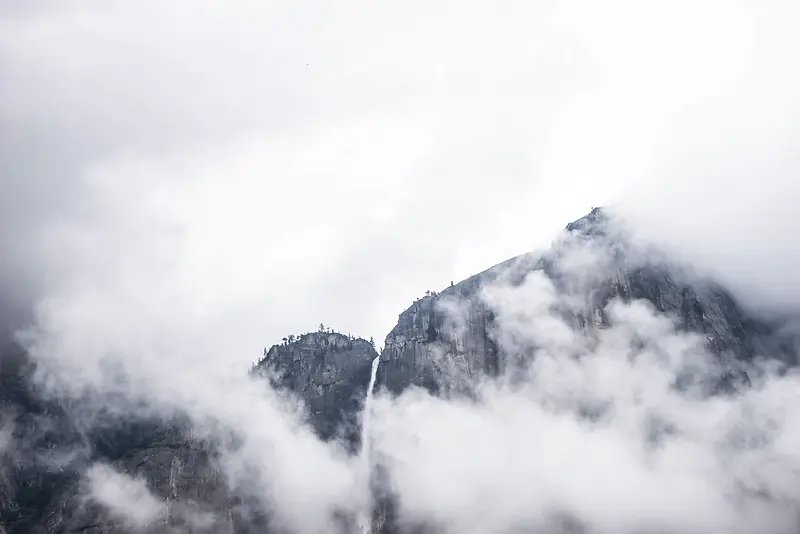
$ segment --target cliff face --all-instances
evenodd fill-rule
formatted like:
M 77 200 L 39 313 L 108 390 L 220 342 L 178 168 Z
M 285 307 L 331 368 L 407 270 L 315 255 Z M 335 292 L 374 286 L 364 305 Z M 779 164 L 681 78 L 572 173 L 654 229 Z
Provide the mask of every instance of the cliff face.
M 106 429 L 103 436 L 96 438 L 92 460 L 102 462 L 87 469 L 88 462 L 82 462 L 81 477 L 62 496 L 49 514 L 40 532 L 84 532 L 92 534 L 106 534 L 136 532 L 158 533 L 187 532 L 201 534 L 245 532 L 254 519 L 253 515 L 239 513 L 238 506 L 239 500 L 229 492 L 225 480 L 216 463 L 217 454 L 214 444 L 193 438 L 190 430 L 181 424 L 167 424 L 155 421 L 116 425 Z M 145 524 L 136 524 L 112 514 L 98 503 L 84 500 L 82 490 L 90 478 L 102 488 L 104 481 L 113 479 L 117 472 L 146 482 L 149 493 L 156 499 L 159 508 L 155 518 Z
M 305 334 L 290 342 L 273 346 L 256 366 L 256 372 L 267 372 L 273 375 L 273 384 L 299 393 L 305 402 L 310 419 L 316 430 L 325 440 L 341 432 L 351 443 L 357 439 L 356 417 L 369 382 L 372 362 L 378 355 L 374 347 L 369 341 L 332 332 L 315 332 Z
M 60 496 L 68 492 L 77 479 L 66 456 L 71 451 L 82 444 L 82 437 L 58 404 L 41 399 L 30 387 L 29 381 L 33 368 L 20 348 L 10 342 L 0 347 L 0 533 L 6 534 L 28 532 L 37 532 L 45 514 L 54 508 Z
M 547 252 L 519 256 L 443 290 L 418 300 L 399 316 L 398 323 L 386 338 L 377 383 L 397 392 L 413 384 L 434 391 L 451 390 L 470 385 L 481 376 L 496 376 L 511 364 L 510 357 L 498 344 L 498 328 L 493 307 L 484 290 L 493 287 L 519 287 L 531 273 L 538 272 L 545 276 L 562 292 L 572 295 L 583 304 L 568 312 L 570 322 L 582 328 L 597 329 L 607 326 L 606 306 L 614 299 L 647 301 L 659 312 L 675 317 L 680 329 L 704 335 L 712 352 L 727 360 L 749 360 L 758 355 L 778 356 L 790 363 L 794 362 L 772 326 L 752 318 L 726 290 L 711 281 L 700 278 L 681 266 L 671 263 L 656 251 L 635 248 L 629 243 L 623 230 L 600 209 L 596 208 L 588 215 L 568 225 L 563 236 Z M 577 270 L 574 262 L 590 262 Z
M 253 519 L 237 517 L 234 507 L 235 501 L 228 495 L 224 480 L 214 465 L 214 448 L 209 444 L 191 438 L 191 432 L 184 426 L 158 421 L 110 420 L 100 427 L 81 429 L 58 403 L 45 401 L 35 395 L 29 380 L 31 366 L 14 349 L 2 355 L 3 401 L 0 405 L 5 435 L 0 465 L 0 534 L 43 534 L 80 532 L 90 534 L 134 532 L 173 532 L 181 526 L 190 526 L 187 532 L 204 533 L 247 532 L 236 525 L 246 525 Z M 142 527 L 128 525 L 99 505 L 83 498 L 88 473 L 96 462 L 108 467 L 107 471 L 127 474 L 147 481 L 148 489 L 161 504 L 158 519 Z M 196 521 L 202 515 L 203 523 Z
M 398 323 L 386 338 L 378 372 L 377 383 L 396 393 L 410 386 L 420 386 L 436 392 L 448 387 L 450 377 L 456 367 L 469 377 L 477 377 L 483 374 L 496 375 L 499 370 L 499 352 L 491 334 L 493 313 L 480 297 L 479 291 L 483 284 L 491 282 L 501 270 L 510 265 L 501 265 L 448 288 L 438 294 L 428 295 L 418 300 L 399 316 Z

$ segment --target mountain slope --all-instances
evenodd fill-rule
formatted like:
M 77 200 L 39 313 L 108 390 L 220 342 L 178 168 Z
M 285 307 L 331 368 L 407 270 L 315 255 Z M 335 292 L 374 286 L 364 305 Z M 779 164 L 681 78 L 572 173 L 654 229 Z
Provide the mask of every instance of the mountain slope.
M 724 288 L 669 261 L 657 252 L 637 249 L 630 244 L 622 229 L 601 208 L 595 208 L 590 214 L 568 225 L 551 249 L 543 253 L 518 256 L 434 294 L 421 298 L 399 316 L 397 325 L 387 336 L 382 354 L 378 382 L 396 393 L 413 384 L 435 390 L 457 386 L 452 380 L 472 382 L 485 375 L 496 376 L 509 366 L 509 356 L 498 347 L 494 310 L 485 290 L 494 286 L 519 287 L 532 272 L 542 273 L 562 292 L 570 294 L 581 301 L 577 309 L 570 310 L 571 320 L 585 328 L 602 328 L 607 325 L 607 307 L 614 298 L 624 301 L 644 300 L 658 312 L 673 316 L 682 330 L 705 335 L 710 349 L 721 358 L 747 361 L 759 355 L 777 356 L 791 362 L 790 349 L 780 343 L 777 330 L 769 324 L 751 317 Z M 588 261 L 592 266 L 568 264 Z

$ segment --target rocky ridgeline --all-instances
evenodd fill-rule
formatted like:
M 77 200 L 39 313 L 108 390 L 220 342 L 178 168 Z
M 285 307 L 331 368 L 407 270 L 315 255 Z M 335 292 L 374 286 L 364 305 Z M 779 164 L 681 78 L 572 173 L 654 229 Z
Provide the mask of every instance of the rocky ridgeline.
M 582 328 L 603 328 L 609 325 L 605 309 L 614 298 L 626 301 L 645 299 L 657 310 L 677 318 L 679 328 L 706 336 L 709 348 L 721 358 L 749 360 L 757 354 L 783 355 L 784 359 L 792 359 L 772 326 L 748 316 L 729 293 L 713 282 L 701 279 L 680 267 L 669 263 L 657 253 L 629 249 L 624 237 L 600 208 L 595 208 L 589 215 L 568 225 L 566 231 L 567 237 L 542 254 L 526 254 L 509 260 L 437 293 L 432 293 L 418 300 L 399 316 L 398 323 L 386 338 L 377 383 L 397 392 L 413 384 L 434 391 L 458 389 L 462 385 L 468 388 L 479 376 L 497 376 L 512 363 L 496 342 L 495 312 L 482 296 L 482 288 L 495 283 L 518 287 L 532 271 L 541 271 L 559 288 L 571 283 L 560 262 L 568 248 L 591 246 L 603 251 L 605 263 L 597 268 L 599 276 L 580 288 L 586 301 L 585 307 L 566 318 L 576 326 Z

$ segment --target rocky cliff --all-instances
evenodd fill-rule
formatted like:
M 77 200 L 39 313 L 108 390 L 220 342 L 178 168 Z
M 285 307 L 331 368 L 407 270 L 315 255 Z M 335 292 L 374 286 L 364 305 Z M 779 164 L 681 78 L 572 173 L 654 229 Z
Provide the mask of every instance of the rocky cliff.
M 306 333 L 282 344 L 272 346 L 253 371 L 273 375 L 273 384 L 300 394 L 306 405 L 310 420 L 318 434 L 325 439 L 338 435 L 344 437 L 351 443 L 356 443 L 358 434 L 356 416 L 363 401 L 365 389 L 370 379 L 371 363 L 378 355 L 372 343 L 366 340 L 324 330 L 319 332 Z
M 496 312 L 485 290 L 492 287 L 518 287 L 534 271 L 543 274 L 562 292 L 580 300 L 579 306 L 565 312 L 573 324 L 589 329 L 607 326 L 606 306 L 614 299 L 647 301 L 659 312 L 675 317 L 681 329 L 705 335 L 711 351 L 727 361 L 749 360 L 758 355 L 778 356 L 789 363 L 795 363 L 792 352 L 773 326 L 750 316 L 723 287 L 695 274 L 685 266 L 671 262 L 657 251 L 634 247 L 622 227 L 599 208 L 594 208 L 590 214 L 568 225 L 551 249 L 539 254 L 529 253 L 504 262 L 441 291 L 421 298 L 400 315 L 396 326 L 386 337 L 377 383 L 397 392 L 413 384 L 433 391 L 450 390 L 465 382 L 467 386 L 484 375 L 496 376 L 511 365 L 511 355 L 498 346 L 498 326 L 495 321 Z M 589 262 L 592 266 L 573 266 L 574 262 Z
M 32 366 L 14 346 L 6 348 L 2 355 L 0 406 L 4 436 L 0 456 L 0 534 L 40 534 L 80 532 L 90 534 L 133 532 L 173 532 L 185 526 L 187 532 L 205 533 L 248 532 L 245 528 L 253 519 L 250 515 L 244 520 L 235 513 L 236 501 L 227 492 L 223 479 L 213 464 L 214 448 L 207 443 L 191 438 L 191 431 L 184 425 L 155 420 L 98 418 L 92 428 L 83 427 L 70 409 L 40 397 L 31 381 Z M 152 524 L 132 526 L 112 515 L 97 503 L 90 502 L 84 497 L 88 474 L 94 465 L 108 466 L 106 472 L 95 473 L 102 477 L 116 472 L 127 473 L 147 481 L 149 490 L 161 500 L 161 518 Z M 196 524 L 200 511 L 206 521 L 204 525 Z

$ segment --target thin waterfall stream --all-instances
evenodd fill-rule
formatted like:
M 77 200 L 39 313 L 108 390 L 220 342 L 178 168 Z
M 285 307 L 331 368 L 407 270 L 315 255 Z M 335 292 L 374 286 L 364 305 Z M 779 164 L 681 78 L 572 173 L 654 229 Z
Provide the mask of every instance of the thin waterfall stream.
M 377 356 L 372 363 L 370 379 L 363 411 L 361 441 L 360 460 L 364 483 L 367 487 L 367 491 L 369 494 L 369 485 L 372 468 L 371 459 L 370 426 L 372 396 L 377 374 L 378 367 L 380 362 L 380 356 Z M 372 508 L 371 498 L 365 507 L 359 514 L 358 519 L 358 530 L 359 534 L 371 534 Z

